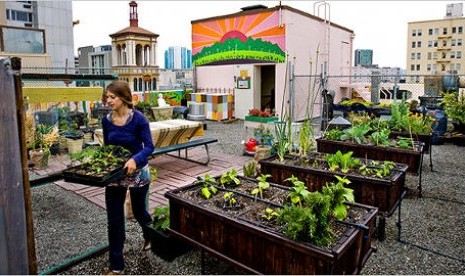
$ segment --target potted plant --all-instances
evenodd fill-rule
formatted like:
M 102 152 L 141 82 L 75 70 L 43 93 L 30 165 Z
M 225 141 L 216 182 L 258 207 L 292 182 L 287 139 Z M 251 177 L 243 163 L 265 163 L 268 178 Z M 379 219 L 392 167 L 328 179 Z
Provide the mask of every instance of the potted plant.
M 39 124 L 35 127 L 33 141 L 32 139 L 30 146 L 32 148 L 29 152 L 30 157 L 32 162 L 34 163 L 34 167 L 38 169 L 44 169 L 48 166 L 48 162 L 51 154 L 50 148 L 58 143 L 59 139 L 58 128 L 55 126 L 51 126 Z
M 151 243 L 152 244 L 151 251 L 166 261 L 172 261 L 173 259 L 186 253 L 193 248 L 192 247 L 178 239 L 170 236 L 167 230 L 170 226 L 170 210 L 169 205 L 166 206 L 156 207 L 153 212 L 153 223 L 150 228 L 149 226 Z
M 260 109 L 256 108 L 251 108 L 253 109 L 249 109 L 248 115 L 245 116 L 245 120 L 248 121 L 256 122 L 265 123 L 276 121 L 280 118 L 273 116 L 271 116 L 271 113 L 267 111 L 261 111 Z
M 269 156 L 273 146 L 274 142 L 273 140 L 274 138 L 270 128 L 260 123 L 259 127 L 254 129 L 253 133 L 255 138 L 258 143 L 258 144 L 255 148 L 255 154 L 254 159 L 259 160 L 265 158 Z
M 465 135 L 465 95 L 463 92 L 461 93 L 450 92 L 452 93 L 441 93 L 442 97 L 441 103 L 448 118 L 452 120 L 452 124 L 454 125 L 454 131 L 458 132 Z
M 130 155 L 130 151 L 120 146 L 106 145 L 104 146 L 86 147 L 85 149 L 71 156 L 72 162 L 78 162 L 79 164 L 71 167 L 63 171 L 64 180 L 70 182 L 93 186 L 105 186 L 111 183 L 119 180 L 124 176 L 125 172 L 123 166 Z

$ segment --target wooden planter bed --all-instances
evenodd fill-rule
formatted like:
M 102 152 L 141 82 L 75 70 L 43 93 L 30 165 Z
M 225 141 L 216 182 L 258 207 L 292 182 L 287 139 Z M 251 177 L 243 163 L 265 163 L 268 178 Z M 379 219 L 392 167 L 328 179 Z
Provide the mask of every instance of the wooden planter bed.
M 270 181 L 282 185 L 289 186 L 290 182 L 284 181 L 293 176 L 297 177 L 300 181 L 304 182 L 309 191 L 321 191 L 325 184 L 331 182 L 335 182 L 335 175 L 344 176 L 352 182 L 347 187 L 354 190 L 355 201 L 362 204 L 373 206 L 378 208 L 379 212 L 378 239 L 383 241 L 385 237 L 385 218 L 391 216 L 399 204 L 405 192 L 405 182 L 407 167 L 405 164 L 398 164 L 389 177 L 385 179 L 361 175 L 354 172 L 343 173 L 341 172 L 334 172 L 321 168 L 313 167 L 311 162 L 306 162 L 301 165 L 294 164 L 286 164 L 282 163 L 274 156 L 259 161 L 261 173 L 272 175 Z M 288 159 L 296 160 L 299 157 L 293 156 L 287 156 Z
M 362 216 L 352 222 L 333 222 L 342 228 L 341 235 L 333 244 L 327 248 L 318 247 L 311 244 L 290 239 L 285 236 L 277 229 L 269 227 L 259 222 L 257 205 L 263 208 L 269 206 L 278 208 L 283 207 L 282 193 L 288 194 L 289 188 L 284 186 L 271 184 L 271 188 L 276 190 L 271 193 L 274 197 L 267 199 L 255 198 L 242 192 L 228 189 L 219 189 L 225 192 L 232 191 L 237 199 L 244 203 L 244 208 L 237 211 L 225 211 L 212 203 L 212 198 L 205 200 L 195 199 L 194 195 L 204 186 L 196 183 L 168 192 L 164 195 L 169 199 L 170 211 L 170 234 L 181 238 L 245 270 L 250 273 L 259 274 L 354 274 L 359 273 L 372 251 L 370 234 L 374 226 L 377 208 L 356 203 L 351 205 L 350 210 L 359 211 Z M 244 177 L 239 177 L 242 181 L 255 181 Z M 258 218 L 255 222 L 252 218 Z
M 432 141 L 433 137 L 432 134 L 412 134 L 412 137 L 409 133 L 403 132 L 391 131 L 390 135 L 388 136 L 391 138 L 395 138 L 399 136 L 402 137 L 406 137 L 410 138 L 411 137 L 415 141 L 423 142 L 424 144 L 423 149 L 424 153 L 428 154 L 430 151 L 432 145 Z
M 317 138 L 317 151 L 325 153 L 334 153 L 339 150 L 342 152 L 346 152 L 353 151 L 353 156 L 357 157 L 378 160 L 389 160 L 398 163 L 402 163 L 408 165 L 407 172 L 417 175 L 420 173 L 423 159 L 423 143 L 419 143 L 416 150 L 391 147 L 386 147 L 363 144 L 357 144 L 355 143 Z

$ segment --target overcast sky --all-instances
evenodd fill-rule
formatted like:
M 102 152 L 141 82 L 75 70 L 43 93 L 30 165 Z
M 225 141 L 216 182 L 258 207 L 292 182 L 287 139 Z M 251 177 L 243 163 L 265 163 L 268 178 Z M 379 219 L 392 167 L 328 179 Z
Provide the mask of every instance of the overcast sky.
M 445 17 L 447 4 L 454 3 L 464 3 L 459 1 L 327 1 L 328 5 L 321 5 L 314 13 L 315 1 L 291 0 L 285 0 L 280 3 L 321 17 L 325 15 L 324 7 L 328 7 L 326 13 L 331 21 L 355 31 L 354 49 L 370 49 L 374 51 L 373 63 L 381 66 L 400 67 L 405 69 L 406 61 L 407 22 L 440 19 Z M 138 10 L 139 26 L 159 35 L 158 39 L 157 64 L 160 68 L 164 67 L 164 51 L 170 46 L 181 46 L 191 49 L 191 21 L 216 16 L 239 12 L 241 7 L 260 4 L 270 7 L 278 6 L 279 1 L 238 1 L 234 0 L 224 1 L 145 1 L 138 1 Z M 129 1 L 79 1 L 73 0 L 73 20 L 80 20 L 79 24 L 74 26 L 74 47 L 97 46 L 112 44 L 109 35 L 117 32 L 129 26 Z M 422 31 L 427 34 L 427 29 Z

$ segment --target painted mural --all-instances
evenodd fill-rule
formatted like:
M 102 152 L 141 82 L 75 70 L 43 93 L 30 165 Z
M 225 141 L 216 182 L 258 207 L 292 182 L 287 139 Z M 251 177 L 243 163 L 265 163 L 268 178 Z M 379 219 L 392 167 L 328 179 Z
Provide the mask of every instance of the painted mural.
M 285 62 L 285 25 L 279 26 L 279 15 L 278 11 L 270 11 L 251 15 L 246 15 L 229 18 L 225 18 L 202 22 L 192 24 L 192 54 L 193 63 L 197 66 L 219 64 L 232 64 L 247 63 L 268 62 L 281 63 Z

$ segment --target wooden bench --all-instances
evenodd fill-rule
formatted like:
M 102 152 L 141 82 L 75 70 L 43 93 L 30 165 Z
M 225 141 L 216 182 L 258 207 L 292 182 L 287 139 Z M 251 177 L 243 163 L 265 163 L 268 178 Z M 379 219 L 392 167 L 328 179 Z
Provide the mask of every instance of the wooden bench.
M 201 138 L 197 139 L 191 140 L 187 142 L 156 148 L 155 149 L 152 154 L 152 157 L 161 154 L 166 154 L 178 158 L 193 162 L 204 165 L 208 165 L 210 159 L 208 147 L 208 143 L 209 144 L 219 141 L 215 138 Z M 205 148 L 207 157 L 207 161 L 203 162 L 195 160 L 188 158 L 188 148 L 197 147 L 197 146 L 202 146 L 202 144 Z M 181 156 L 180 151 L 184 149 L 185 151 L 185 157 Z M 173 155 L 169 153 L 174 151 L 178 151 L 178 155 Z

